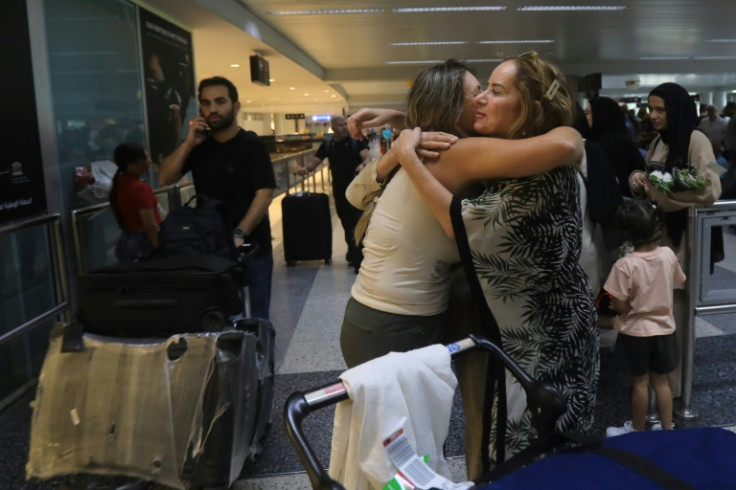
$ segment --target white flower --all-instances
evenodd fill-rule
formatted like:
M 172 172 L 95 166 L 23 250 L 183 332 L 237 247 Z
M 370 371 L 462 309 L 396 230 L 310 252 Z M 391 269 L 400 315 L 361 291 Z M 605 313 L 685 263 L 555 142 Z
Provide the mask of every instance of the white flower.
M 667 172 L 664 172 L 657 170 L 650 172 L 650 178 L 654 177 L 655 180 L 659 180 L 663 182 L 672 182 L 673 178 L 671 174 Z

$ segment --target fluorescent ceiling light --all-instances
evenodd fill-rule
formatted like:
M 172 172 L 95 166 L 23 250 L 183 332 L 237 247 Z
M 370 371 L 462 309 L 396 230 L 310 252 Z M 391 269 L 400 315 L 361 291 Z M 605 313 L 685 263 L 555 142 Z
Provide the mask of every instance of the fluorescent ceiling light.
M 455 12 L 478 11 L 499 11 L 506 10 L 507 6 L 460 6 L 458 7 L 425 7 L 403 8 L 396 8 L 392 9 L 394 13 L 412 13 L 435 12 Z
M 644 56 L 646 57 L 641 57 L 638 59 L 646 61 L 671 60 L 672 61 L 687 60 L 690 58 L 686 56 Z
M 442 63 L 445 61 L 443 60 L 429 60 L 421 61 L 411 60 L 409 61 L 387 61 L 386 64 L 437 64 Z
M 707 42 L 716 43 L 736 43 L 736 39 L 711 39 Z
M 430 41 L 426 42 L 401 42 L 389 43 L 389 46 L 410 46 L 431 45 L 463 45 L 468 43 L 465 41 L 445 41 L 447 42 L 439 41 Z
M 384 12 L 384 9 L 312 9 L 310 10 L 291 10 L 269 11 L 269 15 L 322 15 L 345 14 L 371 14 Z
M 696 60 L 732 60 L 736 59 L 736 56 L 697 56 L 692 59 Z
M 500 58 L 493 58 L 491 59 L 469 59 L 463 60 L 467 63 L 481 63 L 496 62 L 500 62 L 503 60 Z
M 541 6 L 524 6 L 516 8 L 519 11 L 618 11 L 626 9 L 626 6 L 612 6 L 568 5 L 543 5 Z
M 485 41 L 478 41 L 477 44 L 531 44 L 554 43 L 554 40 L 489 40 Z

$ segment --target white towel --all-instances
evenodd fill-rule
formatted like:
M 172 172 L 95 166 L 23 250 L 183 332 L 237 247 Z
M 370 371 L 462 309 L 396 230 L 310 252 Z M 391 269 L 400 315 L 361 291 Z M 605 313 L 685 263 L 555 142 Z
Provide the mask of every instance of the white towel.
M 429 467 L 448 479 L 452 477 L 443 455 L 443 445 L 448 433 L 452 401 L 457 381 L 451 369 L 450 354 L 446 347 L 438 344 L 404 353 L 391 353 L 348 370 L 340 376 L 351 399 L 338 404 L 335 413 L 329 471 L 330 476 L 351 490 L 380 489 L 395 476 L 396 469 L 384 449 L 382 441 L 401 426 L 419 456 L 429 455 Z

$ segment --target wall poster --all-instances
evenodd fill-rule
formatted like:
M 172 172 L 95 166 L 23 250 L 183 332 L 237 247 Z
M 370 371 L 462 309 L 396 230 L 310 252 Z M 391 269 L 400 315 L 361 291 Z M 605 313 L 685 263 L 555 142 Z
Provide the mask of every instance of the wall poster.
M 0 225 L 32 216 L 42 214 L 46 211 L 45 186 L 38 125 L 27 13 L 25 0 L 11 0 L 3 2 L 3 17 L 9 19 L 0 30 L 0 58 L 6 68 L 0 80 L 0 93 L 5 95 L 3 103 L 5 122 L 0 133 L 0 146 L 3 150 L 0 156 Z
M 149 152 L 154 163 L 158 163 L 173 151 L 183 139 L 188 129 L 188 121 L 196 116 L 197 110 L 193 65 L 193 54 L 191 33 L 144 9 L 139 8 L 141 40 L 141 49 L 143 64 L 145 101 L 146 105 L 149 148 Z

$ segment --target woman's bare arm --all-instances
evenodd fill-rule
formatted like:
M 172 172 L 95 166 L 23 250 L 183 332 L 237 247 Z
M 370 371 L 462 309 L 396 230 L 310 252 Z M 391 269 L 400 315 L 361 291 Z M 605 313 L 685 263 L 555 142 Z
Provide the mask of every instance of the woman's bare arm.
M 464 138 L 458 141 L 449 149 L 440 153 L 438 159 L 430 163 L 433 175 L 453 192 L 470 182 L 490 178 L 517 178 L 543 173 L 559 166 L 563 166 L 579 162 L 583 155 L 584 143 L 579 133 L 571 127 L 558 127 L 545 134 L 527 139 L 511 140 L 483 137 Z
M 159 226 L 156 221 L 153 207 L 152 208 L 139 209 L 139 213 L 143 226 L 143 230 L 155 249 L 159 247 Z
M 578 132 L 572 128 L 560 127 L 540 136 L 522 140 L 506 140 L 491 138 L 468 138 L 457 141 L 451 148 L 441 153 L 437 160 L 424 164 L 416 154 L 421 137 L 420 129 L 403 130 L 393 147 L 404 169 L 411 179 L 414 185 L 449 237 L 454 237 L 449 210 L 453 194 L 457 193 L 470 182 L 490 178 L 514 178 L 534 175 L 561 166 L 577 162 L 582 156 L 583 142 Z
M 349 117 L 348 122 L 348 128 L 351 136 L 356 139 L 364 139 L 364 135 L 362 134 L 362 130 L 374 127 L 380 127 L 387 124 L 399 130 L 406 128 L 404 121 L 405 117 L 404 113 L 393 109 L 368 108 L 364 108 Z
M 420 138 L 416 151 L 420 158 L 433 159 L 438 157 L 442 151 L 445 151 L 458 141 L 458 137 L 449 133 L 439 132 L 422 132 Z M 379 182 L 383 181 L 399 163 L 396 153 L 392 148 L 383 155 L 379 161 L 376 174 Z
M 391 149 L 396 152 L 404 170 L 409 176 L 422 199 L 429 208 L 442 227 L 449 238 L 454 238 L 454 232 L 452 226 L 449 209 L 453 194 L 432 173 L 422 162 L 416 154 L 416 150 L 421 140 L 421 128 L 416 128 L 412 130 L 403 130 Z

